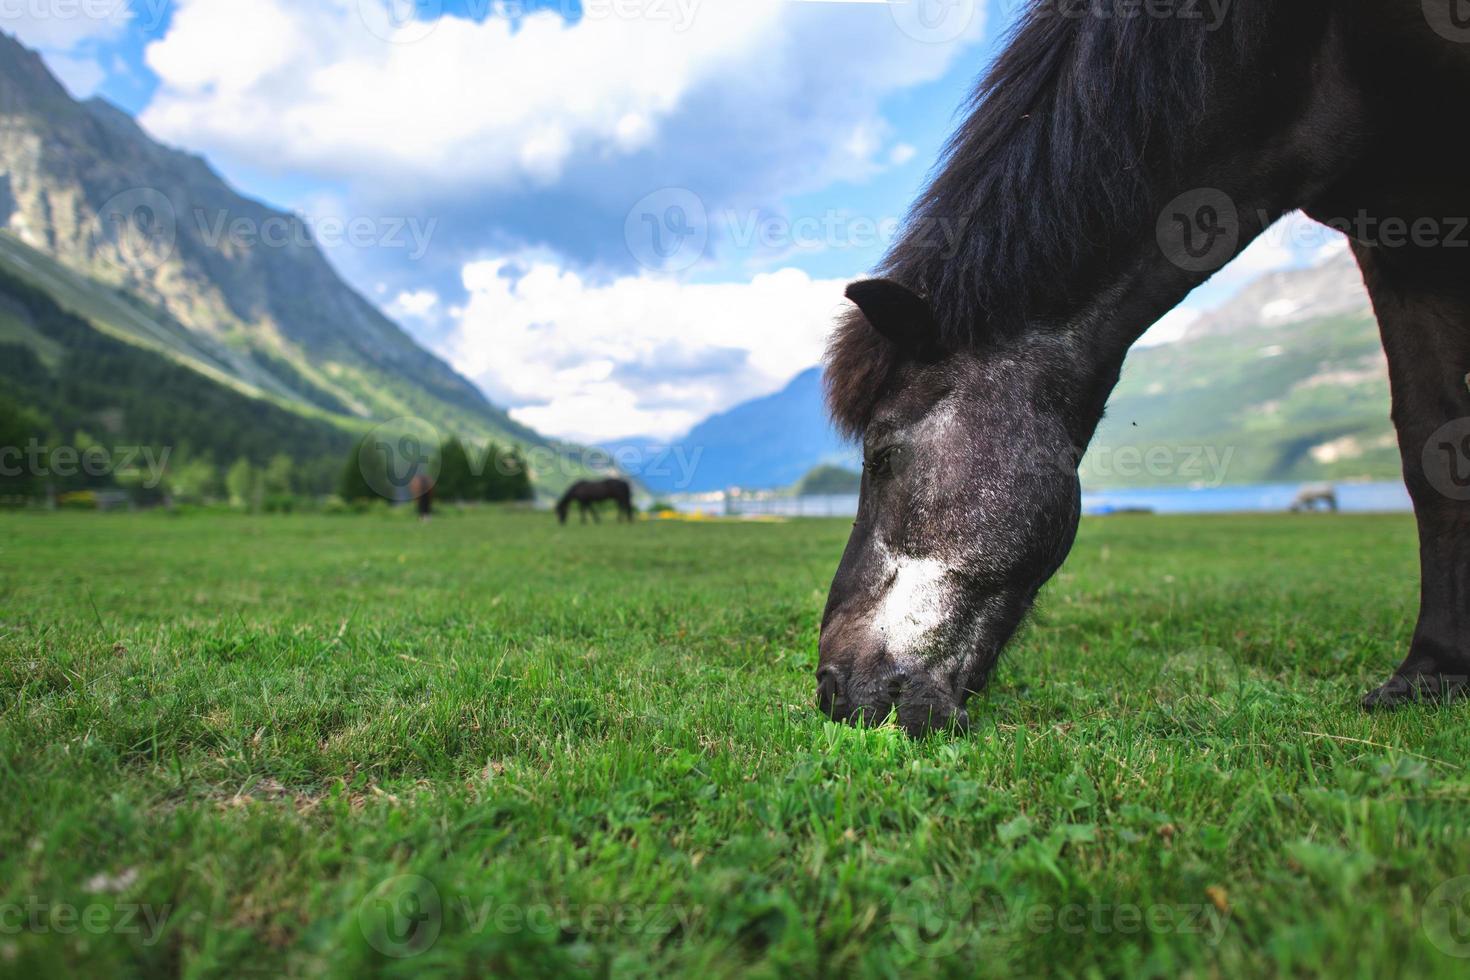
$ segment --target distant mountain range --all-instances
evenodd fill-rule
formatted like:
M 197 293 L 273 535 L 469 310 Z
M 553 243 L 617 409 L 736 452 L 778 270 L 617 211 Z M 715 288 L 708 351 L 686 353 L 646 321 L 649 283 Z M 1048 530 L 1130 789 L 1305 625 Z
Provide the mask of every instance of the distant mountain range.
M 202 159 L 153 142 L 130 117 L 104 101 L 73 101 L 34 53 L 0 32 L 0 274 L 0 346 L 25 353 L 32 407 L 56 406 L 133 404 L 137 413 L 155 412 L 156 401 L 120 389 L 118 378 L 86 374 L 121 356 L 129 378 L 165 378 L 177 366 L 229 391 L 229 396 L 180 382 L 194 405 L 211 406 L 221 432 L 258 417 L 287 454 L 344 446 L 378 420 L 414 415 L 467 439 L 552 448 L 566 462 L 534 474 L 544 493 L 585 472 L 575 450 L 519 425 L 437 357 L 424 350 L 334 272 L 301 219 L 236 194 Z M 1344 254 L 1323 265 L 1265 276 L 1193 326 L 1180 341 L 1133 352 L 1083 471 L 1089 488 L 1397 477 L 1400 468 L 1389 421 L 1386 365 L 1356 265 Z M 605 446 L 653 493 L 788 487 L 818 465 L 855 466 L 858 452 L 835 434 L 823 410 L 820 371 L 812 367 L 781 390 L 714 415 L 675 441 L 625 440 Z M 160 359 L 160 365 L 89 340 L 77 323 Z M 166 411 L 158 410 L 147 428 L 150 438 L 168 439 Z M 202 434 L 210 419 L 192 418 L 191 431 Z
M 792 485 L 817 464 L 857 465 L 858 450 L 838 437 L 824 410 L 820 368 L 804 370 L 779 392 L 744 402 L 727 411 L 709 417 L 678 439 L 666 441 L 634 438 L 603 445 L 625 469 L 654 493 L 706 492 L 738 487 L 760 489 Z
M 0 269 L 50 295 L 60 306 L 110 336 L 153 351 L 224 386 L 327 425 L 362 432 L 373 422 L 411 415 L 472 440 L 565 449 L 512 419 L 444 362 L 424 349 L 337 275 L 302 219 L 236 194 L 201 158 L 157 144 L 125 113 L 103 100 L 73 101 L 34 53 L 0 32 Z
M 1142 486 L 1398 478 L 1399 462 L 1390 421 L 1386 365 L 1362 279 L 1351 257 L 1344 253 L 1319 266 L 1266 275 L 1191 326 L 1182 340 L 1133 351 L 1082 471 L 1085 485 L 1098 490 Z M 702 423 L 681 438 L 647 452 L 648 439 L 610 444 L 611 449 L 643 448 L 642 458 L 660 463 L 661 472 L 642 479 L 655 492 L 788 487 L 819 464 L 857 465 L 857 450 L 839 440 L 825 419 L 819 368 L 799 374 L 782 392 L 743 403 Z M 698 462 L 688 486 L 678 486 L 679 461 Z

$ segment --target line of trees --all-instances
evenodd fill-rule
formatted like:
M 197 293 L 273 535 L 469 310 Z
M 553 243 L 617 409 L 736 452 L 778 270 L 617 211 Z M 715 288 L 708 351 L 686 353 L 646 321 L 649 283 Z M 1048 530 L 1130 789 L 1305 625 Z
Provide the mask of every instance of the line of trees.
M 534 500 L 534 489 L 527 464 L 517 451 L 489 443 L 482 449 L 466 446 L 458 437 L 451 437 L 442 443 L 431 458 L 405 465 L 401 460 L 387 458 L 364 438 L 348 459 L 341 473 L 338 494 L 344 501 L 353 502 L 406 496 L 411 470 L 418 469 L 431 478 L 436 500 L 465 502 L 518 502 Z
M 225 502 L 249 510 L 290 510 L 314 506 L 335 493 L 348 500 L 382 499 L 360 472 L 353 433 L 326 421 L 304 417 L 272 403 L 237 392 L 153 351 L 115 339 L 61 308 L 45 293 L 0 269 L 0 321 L 13 318 L 46 340 L 45 355 L 28 345 L 0 338 L 0 504 L 15 505 L 45 497 L 66 504 L 68 497 L 123 492 L 136 504 Z M 472 501 L 517 501 L 534 497 L 529 474 L 521 456 L 495 445 L 471 451 L 454 438 L 438 448 L 440 499 Z M 123 448 L 145 449 L 159 471 L 147 473 L 76 465 L 76 458 L 93 450 L 117 461 L 127 456 Z M 345 472 L 342 455 L 352 451 Z

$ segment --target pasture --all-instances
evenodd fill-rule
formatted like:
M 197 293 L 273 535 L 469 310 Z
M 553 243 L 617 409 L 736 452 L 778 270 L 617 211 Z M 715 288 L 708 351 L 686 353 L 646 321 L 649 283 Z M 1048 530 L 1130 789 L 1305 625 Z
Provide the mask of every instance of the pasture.
M 844 522 L 557 526 L 552 515 L 481 511 L 417 524 L 406 514 L 342 517 L 11 515 L 0 519 L 0 973 L 43 977 L 69 968 L 132 974 L 575 974 L 816 975 L 1241 975 L 1245 972 L 1462 975 L 1470 952 L 1470 707 L 1364 716 L 1357 698 L 1399 663 L 1416 610 L 1414 527 L 1408 517 L 1121 518 L 1085 521 L 1077 548 L 985 694 L 971 702 L 972 734 L 912 741 L 890 728 L 855 730 L 828 723 L 812 707 L 817 631 L 827 586 L 849 528 Z

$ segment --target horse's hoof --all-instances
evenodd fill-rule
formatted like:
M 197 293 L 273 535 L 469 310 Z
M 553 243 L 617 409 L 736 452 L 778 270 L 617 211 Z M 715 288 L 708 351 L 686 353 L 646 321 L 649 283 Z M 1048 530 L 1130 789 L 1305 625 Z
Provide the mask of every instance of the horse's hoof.
M 1426 672 L 1413 674 L 1396 674 L 1385 683 L 1365 696 L 1362 701 L 1362 708 L 1367 711 L 1391 710 L 1411 704 L 1422 702 L 1431 703 L 1445 703 L 1457 700 L 1467 695 L 1467 676 L 1445 672 Z
M 1403 706 L 1416 700 L 1415 688 L 1406 677 L 1396 675 L 1382 685 L 1364 696 L 1361 703 L 1364 710 L 1370 712 L 1392 710 Z

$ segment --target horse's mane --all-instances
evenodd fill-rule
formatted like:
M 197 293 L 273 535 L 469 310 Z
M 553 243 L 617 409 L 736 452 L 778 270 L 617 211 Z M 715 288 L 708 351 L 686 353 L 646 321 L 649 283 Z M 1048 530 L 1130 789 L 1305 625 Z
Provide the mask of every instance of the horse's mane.
M 1096 17 L 1088 0 L 1040 0 L 1028 7 L 1000 56 L 976 88 L 967 119 L 945 148 L 936 177 L 915 203 L 902 234 L 877 271 L 923 294 L 934 308 L 947 349 L 968 349 L 986 338 L 1016 334 L 1041 307 L 1055 309 L 1085 275 L 1088 257 L 1136 229 L 1156 212 L 1160 194 L 1181 172 L 1210 88 L 1211 68 L 1205 50 L 1211 35 L 1209 20 L 1131 16 Z M 828 399 L 836 423 L 851 436 L 861 434 L 876 399 L 899 357 L 854 310 L 839 323 L 828 350 Z M 1218 32 L 1235 41 L 1233 55 L 1243 60 L 1259 33 L 1247 25 L 1252 16 L 1244 0 L 1233 6 Z

